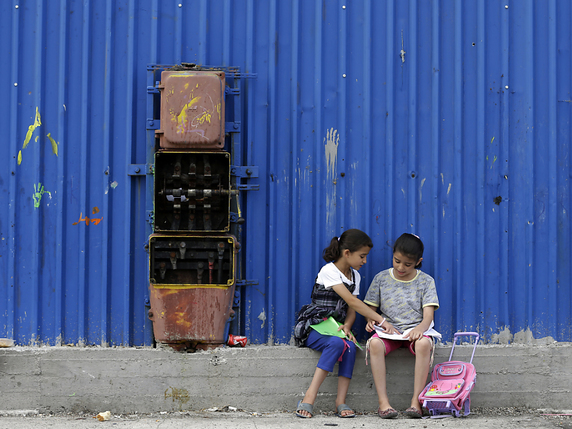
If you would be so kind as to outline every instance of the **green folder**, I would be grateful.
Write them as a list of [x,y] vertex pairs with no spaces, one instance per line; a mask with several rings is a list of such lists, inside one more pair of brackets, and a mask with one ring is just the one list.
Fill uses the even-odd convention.
[[[337,336],[341,338],[348,339],[343,330],[338,330],[342,324],[337,321],[331,316],[329,318],[318,324],[311,325],[309,326],[319,333],[323,335]],[[363,350],[362,346],[354,340],[354,344],[361,350]]]

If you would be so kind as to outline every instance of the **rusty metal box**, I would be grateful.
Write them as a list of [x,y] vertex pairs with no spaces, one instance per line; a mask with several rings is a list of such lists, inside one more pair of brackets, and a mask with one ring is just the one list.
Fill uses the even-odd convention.
[[179,152],[163,151],[155,153],[154,201],[155,205],[154,228],[155,232],[165,231],[174,232],[225,232],[230,230],[230,199],[232,193],[230,179],[230,154],[226,152]]
[[153,333],[156,341],[170,346],[176,350],[195,349],[206,349],[219,346],[225,342],[224,335],[226,324],[232,312],[232,305],[234,298],[237,242],[233,236],[187,236],[179,235],[167,236],[154,234],[150,238],[150,306],[149,317],[153,323]]
[[150,282],[153,287],[162,288],[225,287],[231,287],[235,281],[235,256],[236,240],[232,235],[218,236],[174,235],[151,234],[149,242],[150,262]]
[[160,114],[161,128],[155,132],[159,139],[160,148],[175,149],[223,149],[225,141],[225,73],[221,71],[168,71],[161,72],[161,82],[158,87],[161,92]]

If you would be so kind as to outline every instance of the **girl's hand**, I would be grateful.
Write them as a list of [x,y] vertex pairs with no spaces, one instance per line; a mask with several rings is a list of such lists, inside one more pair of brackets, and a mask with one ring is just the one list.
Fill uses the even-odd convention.
[[400,335],[402,333],[396,329],[393,325],[386,321],[385,321],[383,325],[382,326],[384,329],[386,334],[396,334]]
[[365,328],[367,332],[371,332],[375,330],[375,327],[374,327],[376,323],[374,320],[368,318],[367,321],[366,328]]
[[423,338],[424,331],[418,326],[417,326],[409,332],[409,333],[405,338],[409,339],[410,342],[413,342],[422,338]]
[[356,341],[354,336],[350,328],[345,325],[343,325],[338,328],[338,331],[343,330],[343,331],[348,338],[349,340],[354,342]]

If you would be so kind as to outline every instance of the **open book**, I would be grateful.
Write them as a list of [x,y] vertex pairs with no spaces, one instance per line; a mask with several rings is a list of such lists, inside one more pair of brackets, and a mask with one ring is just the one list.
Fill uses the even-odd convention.
[[[375,329],[377,334],[380,338],[385,338],[395,340],[410,340],[407,338],[405,338],[407,335],[413,328],[406,329],[402,334],[389,334],[385,333],[385,331],[381,326],[375,325]],[[424,332],[424,335],[435,337],[441,339],[441,334],[433,329],[434,324],[432,321],[428,330]]]
[[[339,338],[349,339],[346,335],[343,330],[339,330],[339,327],[343,325],[337,321],[331,316],[329,318],[318,324],[311,325],[309,326],[319,333],[323,335],[327,335],[341,337]],[[361,350],[363,350],[362,346],[356,341],[353,343]]]

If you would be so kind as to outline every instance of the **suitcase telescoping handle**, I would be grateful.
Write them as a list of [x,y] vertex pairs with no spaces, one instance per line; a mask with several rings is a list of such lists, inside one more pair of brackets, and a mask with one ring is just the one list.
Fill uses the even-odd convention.
[[458,332],[454,334],[454,338],[453,347],[452,347],[450,356],[449,361],[451,361],[456,343],[457,341],[457,337],[462,336],[474,336],[476,337],[474,343],[473,351],[471,356],[470,363],[472,363],[477,344],[479,340],[479,334],[475,332]]

